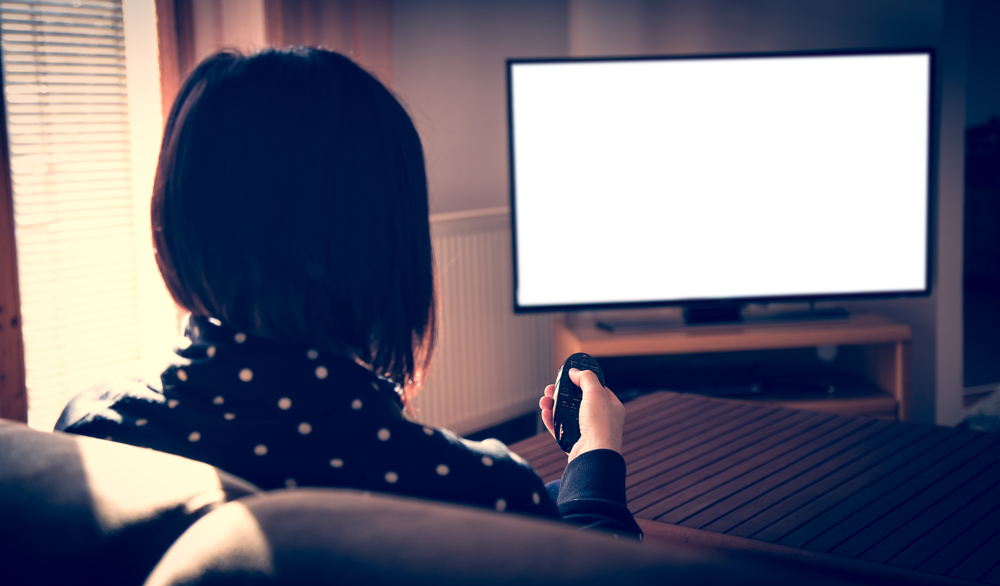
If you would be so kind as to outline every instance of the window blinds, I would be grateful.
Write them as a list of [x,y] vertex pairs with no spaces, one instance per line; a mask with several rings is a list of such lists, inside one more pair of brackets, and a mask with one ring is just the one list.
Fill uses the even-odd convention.
[[29,408],[29,425],[50,429],[68,399],[87,386],[112,374],[138,369],[140,355],[139,303],[126,76],[122,0],[87,0],[82,2],[32,1],[0,1],[0,34],[12,175]]

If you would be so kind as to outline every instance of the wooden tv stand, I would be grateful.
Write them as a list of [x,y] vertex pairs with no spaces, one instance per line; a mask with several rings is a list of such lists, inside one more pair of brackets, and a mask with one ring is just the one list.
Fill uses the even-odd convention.
[[779,367],[802,359],[803,349],[825,346],[836,346],[848,352],[853,358],[846,363],[850,371],[870,381],[881,390],[861,395],[837,396],[795,395],[739,397],[733,399],[760,401],[776,406],[857,415],[870,415],[907,421],[911,416],[910,383],[910,328],[877,315],[859,314],[843,319],[789,322],[748,322],[736,324],[687,326],[613,333],[597,327],[595,319],[572,316],[556,318],[554,325],[554,364],[557,369],[572,352],[585,352],[596,357],[660,356],[759,351]]

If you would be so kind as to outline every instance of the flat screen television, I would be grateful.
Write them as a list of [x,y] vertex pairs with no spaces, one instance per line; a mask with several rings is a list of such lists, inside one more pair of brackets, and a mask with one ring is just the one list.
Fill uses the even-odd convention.
[[507,64],[515,312],[581,310],[677,305],[693,310],[719,308],[729,317],[746,303],[926,295],[930,292],[930,214],[934,55],[931,50],[581,59],[511,59]]

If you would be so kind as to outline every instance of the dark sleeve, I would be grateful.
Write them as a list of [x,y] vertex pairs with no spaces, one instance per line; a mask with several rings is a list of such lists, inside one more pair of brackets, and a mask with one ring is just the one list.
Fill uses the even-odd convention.
[[626,468],[624,458],[613,450],[602,449],[583,453],[569,463],[564,473],[559,490],[557,505],[564,521],[580,526],[608,531],[618,535],[641,539],[642,533],[627,506],[625,487],[625,476]]
[[116,411],[131,402],[162,403],[163,396],[147,387],[141,380],[121,379],[119,380],[103,380],[80,393],[68,402],[55,425],[54,430],[98,437],[104,437],[109,429],[114,429],[123,422],[122,415]]

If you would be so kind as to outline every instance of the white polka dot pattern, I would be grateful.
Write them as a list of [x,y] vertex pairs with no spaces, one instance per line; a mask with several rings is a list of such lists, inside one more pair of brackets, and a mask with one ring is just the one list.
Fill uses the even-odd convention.
[[245,342],[247,338],[246,334],[242,332],[239,332],[234,335],[234,340],[237,344],[241,344]]
[[[356,363],[315,348],[301,347],[276,351],[254,335],[233,330],[215,330],[202,320],[203,338],[187,330],[192,342],[182,356],[188,359],[170,366],[165,375],[163,405],[174,411],[123,411],[117,440],[139,445],[159,428],[174,429],[189,456],[209,458],[235,449],[232,460],[257,455],[250,473],[265,489],[303,489],[308,486],[362,486],[375,482],[368,489],[463,502],[503,512],[553,515],[553,503],[523,459],[492,444],[463,441],[451,432],[415,420],[402,412],[397,382],[360,367]],[[172,427],[159,425],[167,416],[175,421]]]
[[466,441],[429,421],[421,423],[404,411],[400,395],[402,380],[388,379],[355,360],[321,350],[319,346],[277,347],[251,333],[229,329],[196,317],[202,336],[188,326],[189,345],[177,353],[182,357],[165,371],[160,405],[151,410],[137,400],[131,408],[122,410],[117,431],[108,425],[89,435],[113,434],[109,441],[124,441],[137,446],[164,446],[157,433],[174,430],[176,453],[190,457],[226,461],[265,489],[300,490],[314,486],[351,486],[441,500],[449,500],[506,512],[554,516],[557,508],[525,461],[495,443]]

